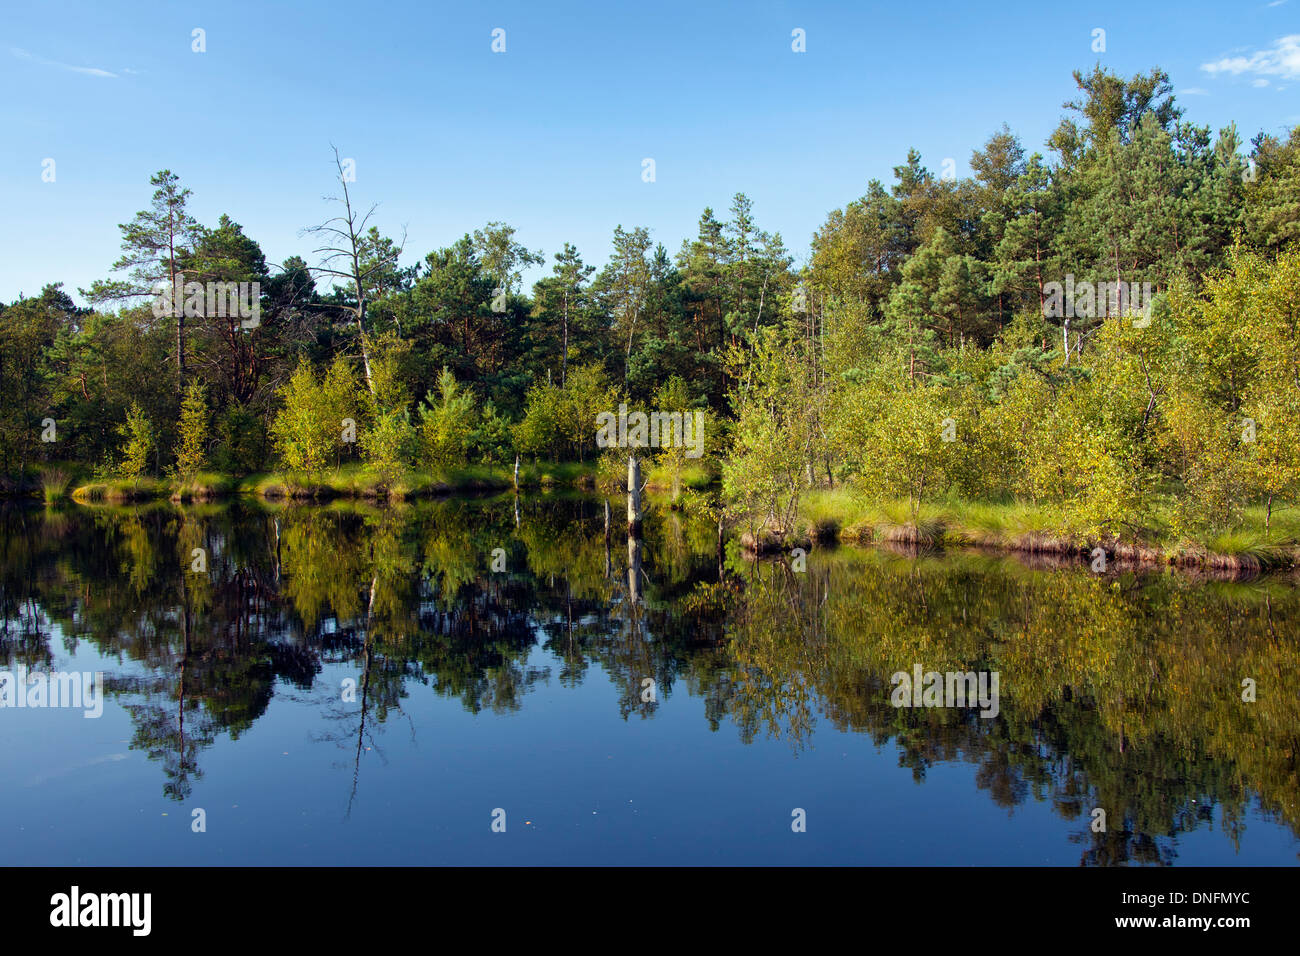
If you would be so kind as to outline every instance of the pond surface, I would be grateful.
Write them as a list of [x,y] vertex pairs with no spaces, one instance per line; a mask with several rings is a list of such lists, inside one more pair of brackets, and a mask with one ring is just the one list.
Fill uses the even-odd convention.
[[[1032,568],[1012,557],[838,549],[754,564],[719,543],[710,520],[652,509],[640,541],[606,537],[601,498],[542,496],[442,500],[392,508],[273,506],[244,501],[200,507],[7,508],[0,512],[0,667],[27,704],[47,673],[103,672],[102,717],[75,705],[0,708],[0,831],[6,864],[1060,864],[1295,864],[1300,853],[1297,760],[1300,743],[1300,591],[1293,577],[1222,583],[1175,573],[1091,573],[1086,565]],[[996,677],[996,707],[901,692],[894,675],[932,672]]]

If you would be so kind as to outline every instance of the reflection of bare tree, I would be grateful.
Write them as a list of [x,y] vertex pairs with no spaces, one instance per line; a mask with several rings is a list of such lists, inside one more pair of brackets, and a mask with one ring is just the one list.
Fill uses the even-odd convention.
[[[387,763],[384,751],[376,735],[376,730],[383,727],[384,720],[376,720],[377,700],[384,700],[383,714],[402,713],[400,699],[405,683],[411,676],[402,664],[392,666],[375,653],[375,641],[367,635],[361,641],[358,656],[348,655],[347,659],[360,664],[355,702],[343,702],[336,688],[328,688],[322,705],[323,717],[328,720],[355,723],[355,728],[336,732],[315,732],[310,735],[313,742],[331,742],[351,751],[350,763],[352,778],[344,819],[350,818],[359,790],[360,770],[365,754],[373,754],[383,763]],[[415,728],[411,725],[412,741],[415,737]]]
[[350,816],[358,785],[360,763],[366,732],[366,720],[369,702],[371,667],[373,656],[372,636],[375,595],[378,580],[375,576],[370,583],[370,596],[367,607],[366,634],[363,651],[360,702],[360,715],[358,726],[352,786],[349,797],[347,815]]
[[640,624],[638,612],[641,600],[640,581],[643,573],[642,564],[642,543],[640,537],[628,536],[628,580],[627,605],[629,620]]

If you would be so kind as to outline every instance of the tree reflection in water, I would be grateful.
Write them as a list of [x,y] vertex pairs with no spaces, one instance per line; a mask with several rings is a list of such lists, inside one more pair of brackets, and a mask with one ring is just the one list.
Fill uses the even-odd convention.
[[[1074,827],[1084,865],[1171,862],[1173,837],[1217,819],[1235,846],[1249,806],[1298,832],[1300,702],[1289,683],[1300,670],[1300,602],[1294,580],[1208,581],[1173,573],[1095,575],[1082,566],[1035,570],[1016,559],[966,553],[921,555],[850,549],[813,552],[803,573],[782,558],[754,563],[719,545],[714,519],[651,507],[639,538],[609,537],[602,498],[551,496],[446,500],[380,508],[353,504],[271,507],[240,501],[221,506],[46,509],[5,508],[0,566],[0,656],[6,666],[49,667],[56,630],[69,650],[86,640],[104,657],[130,663],[106,675],[108,692],[130,712],[136,747],[163,767],[166,795],[183,801],[200,775],[201,754],[223,733],[235,741],[265,713],[274,694],[309,693],[332,728],[317,735],[345,746],[352,772],[351,809],[370,753],[383,760],[378,738],[409,694],[441,694],[474,713],[520,712],[539,681],[578,686],[594,664],[612,681],[620,715],[650,719],[679,688],[701,701],[711,731],[732,723],[743,743],[768,734],[805,748],[822,722],[897,748],[900,762],[919,782],[942,761],[973,762],[977,787],[1002,808],[1043,800]],[[974,709],[892,707],[890,676],[918,664],[935,671],[997,671],[1002,676],[1000,713],[983,720]],[[357,682],[354,703],[321,674],[340,664]],[[1243,704],[1239,687],[1246,676],[1258,683],[1258,701]],[[1108,811],[1105,833],[1088,827],[1094,806]],[[193,549],[204,549],[207,571],[191,571]],[[505,549],[506,571],[490,568],[494,548]]]

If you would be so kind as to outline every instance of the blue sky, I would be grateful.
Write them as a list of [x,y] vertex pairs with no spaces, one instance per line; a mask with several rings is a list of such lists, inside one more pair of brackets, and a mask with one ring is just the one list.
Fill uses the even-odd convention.
[[[95,1],[9,5],[0,42],[0,180],[7,220],[0,260],[0,300],[61,280],[70,292],[106,275],[120,248],[117,226],[149,203],[151,173],[170,167],[192,191],[191,211],[205,224],[228,212],[276,263],[313,247],[298,231],[333,214],[321,197],[333,192],[331,142],[356,163],[355,197],[380,204],[375,221],[388,235],[407,230],[407,263],[493,219],[510,222],[526,245],[550,255],[571,240],[590,263],[604,263],[614,226],[644,226],[674,254],[707,204],[722,216],[736,190],[750,195],[761,227],[781,233],[798,259],[828,211],[861,195],[871,177],[887,182],[913,145],[936,174],[949,156],[964,176],[970,154],[1005,120],[1031,151],[1040,150],[1074,92],[1071,71],[1097,62],[1126,76],[1159,65],[1170,73],[1188,120],[1216,129],[1234,119],[1246,140],[1262,129],[1279,135],[1300,121],[1300,0],[1183,0],[1157,3],[931,2],[924,3],[618,2],[547,3],[321,2],[120,3]],[[505,29],[506,52],[491,52],[493,28]],[[194,28],[206,31],[206,53],[191,51]],[[790,49],[795,28],[806,31],[806,53]],[[1105,29],[1106,52],[1092,51],[1094,28]],[[654,158],[656,180],[642,181],[642,159]],[[55,182],[42,182],[42,162],[54,159]]]

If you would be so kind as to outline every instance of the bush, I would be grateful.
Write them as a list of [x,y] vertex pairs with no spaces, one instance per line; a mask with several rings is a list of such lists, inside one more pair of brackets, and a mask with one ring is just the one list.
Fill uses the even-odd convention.
[[269,452],[268,434],[263,419],[243,406],[231,405],[217,422],[216,433],[217,439],[212,455],[212,465],[222,472],[241,477],[263,469]]
[[359,415],[360,399],[351,368],[343,358],[336,359],[322,382],[318,383],[310,363],[304,358],[280,393],[284,404],[274,421],[271,430],[279,457],[288,469],[314,475],[323,470],[333,454],[337,464],[349,437],[355,436],[356,419]]
[[434,468],[463,464],[466,460],[476,417],[473,395],[459,386],[448,368],[444,367],[438,379],[439,396],[430,392],[420,406],[422,455],[425,462]]
[[187,386],[181,409],[179,444],[175,469],[177,477],[183,482],[189,482],[203,468],[207,458],[206,449],[208,433],[208,416],[205,387],[195,380]]
[[136,402],[132,402],[125,423],[117,429],[122,441],[122,459],[118,469],[121,476],[137,482],[146,471],[148,459],[155,446],[155,435],[153,427]]
[[474,460],[482,464],[509,463],[513,457],[511,424],[506,417],[498,413],[493,402],[487,401],[477,423],[471,432],[469,441],[470,453]]

